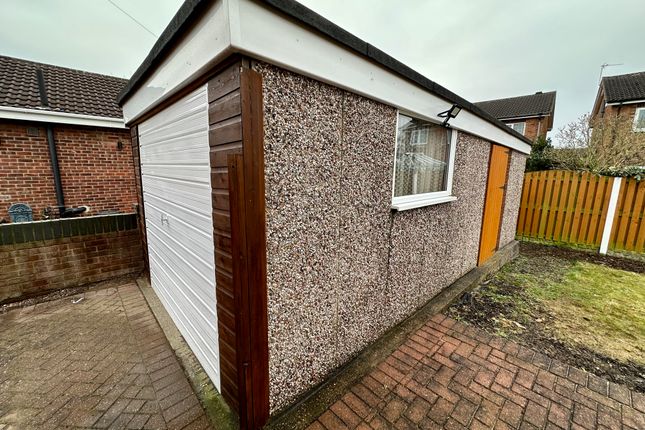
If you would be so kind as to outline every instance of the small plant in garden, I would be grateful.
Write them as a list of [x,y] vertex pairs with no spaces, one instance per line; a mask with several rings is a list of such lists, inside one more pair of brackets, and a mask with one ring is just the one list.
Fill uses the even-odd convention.
[[550,154],[553,147],[551,139],[541,136],[532,144],[531,151],[526,163],[526,172],[548,170],[553,168],[553,161],[550,157]]

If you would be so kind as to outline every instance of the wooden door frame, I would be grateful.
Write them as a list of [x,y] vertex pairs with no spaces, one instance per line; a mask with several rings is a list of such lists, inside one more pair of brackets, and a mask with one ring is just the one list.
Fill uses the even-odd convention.
[[506,205],[506,201],[510,168],[512,153],[512,149],[500,144],[491,143],[487,169],[487,178],[486,182],[484,203],[482,211],[482,219],[480,231],[479,243],[477,259],[477,264],[478,266],[484,263],[481,259],[482,245],[482,241],[484,234],[486,209],[489,197],[489,182],[491,179],[491,169],[493,161],[493,156],[495,147],[503,148],[508,155],[506,166],[504,185],[504,193],[500,210],[500,215],[496,238],[495,250],[499,249],[502,225],[504,212]]

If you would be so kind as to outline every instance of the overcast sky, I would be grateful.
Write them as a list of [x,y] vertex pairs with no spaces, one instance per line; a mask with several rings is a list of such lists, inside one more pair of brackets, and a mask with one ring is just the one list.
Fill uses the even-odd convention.
[[[306,5],[356,35],[381,49],[435,81],[471,101],[514,96],[552,90],[558,91],[553,136],[558,128],[590,110],[596,94],[601,63],[624,63],[606,69],[605,76],[645,70],[645,55],[643,29],[645,25],[645,3],[641,0],[540,0],[300,0]],[[0,54],[129,78],[155,42],[155,37],[142,28],[106,0],[0,0]],[[112,0],[156,35],[160,34],[181,4],[182,0]]]

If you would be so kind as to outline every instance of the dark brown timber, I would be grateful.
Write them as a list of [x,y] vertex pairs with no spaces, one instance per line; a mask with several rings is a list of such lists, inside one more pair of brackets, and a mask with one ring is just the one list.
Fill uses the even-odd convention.
[[[238,364],[237,350],[238,332],[236,320],[239,307],[236,303],[231,232],[231,217],[228,156],[242,153],[240,93],[240,71],[241,63],[239,59],[216,73],[208,82],[210,160],[213,213],[213,226],[215,253],[216,286],[221,382],[221,393],[230,406],[239,413],[244,409],[240,403],[240,386],[238,380]],[[224,130],[238,129],[240,133],[232,134]]]
[[266,423],[269,414],[268,387],[268,332],[266,266],[266,248],[263,128],[262,82],[260,74],[248,68],[246,61],[242,60],[230,65],[211,79],[208,84],[210,157],[217,291],[217,296],[222,392],[226,400],[238,411],[241,428],[259,429]]
[[241,75],[241,85],[242,129],[244,153],[244,182],[246,227],[246,264],[248,272],[248,307],[250,328],[251,374],[252,385],[245,395],[252,398],[252,428],[259,428],[265,424],[269,415],[268,328],[267,298],[265,196],[264,170],[263,121],[262,80],[260,73],[245,67]]
[[138,126],[134,125],[131,129],[131,138],[132,152],[135,175],[135,182],[137,197],[137,211],[138,223],[142,242],[144,251],[144,262],[145,266],[144,270],[149,283],[150,282],[149,261],[147,246],[147,235],[145,221],[145,214],[143,200],[142,178],[141,173],[140,153],[138,131]]

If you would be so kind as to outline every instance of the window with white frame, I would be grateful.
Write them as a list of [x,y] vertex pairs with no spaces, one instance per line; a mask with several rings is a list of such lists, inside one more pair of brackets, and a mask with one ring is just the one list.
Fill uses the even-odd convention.
[[393,208],[401,210],[455,200],[451,194],[456,138],[456,132],[444,126],[399,113],[395,158],[393,188]]
[[519,133],[523,135],[524,135],[525,127],[525,122],[515,122],[513,123],[506,123],[507,126],[513,129]]
[[633,130],[637,132],[645,132],[645,107],[641,108],[637,108],[635,112],[633,127]]
[[417,129],[411,131],[410,140],[411,145],[427,145],[429,127],[424,126]]

